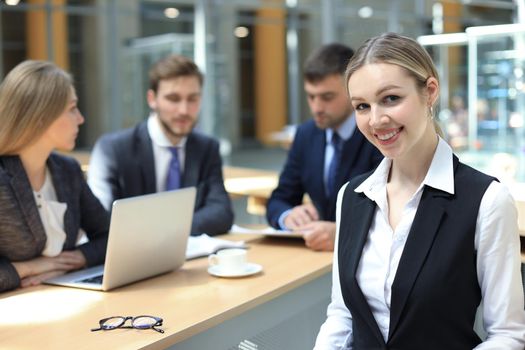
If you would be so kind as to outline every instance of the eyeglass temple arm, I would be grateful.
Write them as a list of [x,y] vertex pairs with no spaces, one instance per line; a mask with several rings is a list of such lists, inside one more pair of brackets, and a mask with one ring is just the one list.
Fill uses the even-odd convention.
[[160,333],[164,333],[164,330],[163,330],[159,328],[155,328],[159,326],[159,325],[156,326],[152,326],[151,328],[156,331]]

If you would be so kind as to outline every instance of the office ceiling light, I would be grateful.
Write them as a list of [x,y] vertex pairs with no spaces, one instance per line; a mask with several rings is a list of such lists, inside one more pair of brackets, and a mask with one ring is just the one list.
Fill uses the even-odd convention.
[[6,5],[15,6],[19,4],[20,0],[7,0],[5,1]]
[[362,18],[368,18],[372,17],[373,13],[373,9],[369,6],[362,6],[358,11],[358,16]]
[[238,38],[244,38],[248,36],[249,34],[249,30],[247,27],[243,26],[239,26],[234,29],[234,35]]
[[171,8],[166,8],[164,11],[164,15],[168,18],[169,18],[173,19],[178,17],[180,13],[180,12],[177,8],[169,7]]

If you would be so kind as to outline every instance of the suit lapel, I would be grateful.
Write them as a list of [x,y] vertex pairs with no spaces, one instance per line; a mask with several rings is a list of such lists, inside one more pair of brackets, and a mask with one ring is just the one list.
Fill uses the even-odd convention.
[[427,186],[425,186],[420,203],[407,239],[399,264],[392,287],[391,308],[389,335],[389,339],[395,331],[400,319],[409,296],[436,236],[443,218],[446,213],[445,206],[442,199],[450,195]]
[[[361,147],[364,138],[357,128],[356,128],[353,134],[350,139],[346,140],[343,145],[341,160],[337,174],[336,173],[335,185],[337,189],[341,188],[350,178],[350,173],[357,156],[359,153],[359,148]],[[336,198],[338,191],[334,191],[336,192],[332,194],[333,198],[327,198],[326,207],[326,215],[330,217],[330,213],[335,213]]]
[[74,231],[76,226],[74,222],[79,219],[73,218],[73,214],[70,194],[73,192],[69,186],[72,182],[67,178],[72,175],[66,172],[66,170],[50,157],[47,162],[47,163],[57,198],[57,202],[65,203],[67,207],[64,217],[64,230],[66,233],[66,241],[63,246],[75,246],[75,242],[77,238],[77,234],[68,234]]
[[200,144],[197,142],[196,137],[191,132],[186,141],[185,149],[184,170],[181,179],[182,179],[181,184],[182,187],[196,186],[199,178],[199,164],[202,164],[201,157],[203,156],[203,152],[200,148]]
[[343,146],[340,168],[336,178],[336,183],[339,189],[346,181],[348,181],[350,176],[350,172],[356,159],[360,152],[359,151],[364,140],[364,137],[361,132],[356,128],[351,138],[346,141]]
[[14,193],[24,217],[31,231],[35,237],[45,237],[45,233],[43,225],[40,219],[40,215],[34,199],[29,180],[18,156],[9,157],[4,157],[4,164],[7,171],[12,175],[10,182]]
[[138,129],[136,147],[136,163],[142,177],[142,186],[144,186],[144,193],[155,193],[157,188],[156,183],[156,176],[152,143],[152,141],[149,135],[147,127],[147,122],[142,122]]
[[363,249],[368,237],[369,229],[374,215],[376,204],[364,195],[357,195],[354,206],[348,213],[350,217],[344,226],[347,230],[339,235],[348,235],[347,246],[339,248],[340,254],[344,254],[348,257],[338,261],[348,261],[348,267],[340,266],[340,271],[347,271],[348,276],[346,278],[349,283],[350,292],[354,301],[352,304],[352,313],[361,317],[381,343],[385,343],[382,335],[361,289],[358,284],[356,275]]
[[311,193],[313,198],[321,198],[324,200],[320,203],[321,207],[317,209],[325,220],[328,212],[328,200],[325,187],[324,174],[325,153],[326,145],[326,135],[324,130],[316,128],[312,138],[306,148],[311,151],[306,156],[310,160],[309,164],[311,164],[306,171],[311,171],[310,189],[320,191],[316,194]]

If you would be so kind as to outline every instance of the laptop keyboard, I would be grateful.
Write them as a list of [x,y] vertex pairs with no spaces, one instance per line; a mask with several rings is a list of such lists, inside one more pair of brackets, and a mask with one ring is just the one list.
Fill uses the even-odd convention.
[[92,277],[83,279],[78,281],[79,282],[84,283],[101,284],[102,284],[103,275],[100,275]]

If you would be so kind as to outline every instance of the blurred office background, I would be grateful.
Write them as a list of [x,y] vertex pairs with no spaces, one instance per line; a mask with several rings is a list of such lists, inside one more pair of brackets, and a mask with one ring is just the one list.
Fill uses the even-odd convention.
[[286,153],[285,147],[293,133],[293,126],[310,118],[302,86],[301,67],[307,54],[323,43],[339,41],[356,48],[367,38],[389,30],[416,38],[429,49],[441,73],[442,91],[438,115],[448,140],[464,161],[511,181],[525,182],[525,148],[523,120],[525,109],[524,65],[525,43],[524,0],[215,0],[1,0],[0,5],[0,73],[2,77],[19,62],[27,58],[51,60],[73,73],[85,121],[76,147],[88,151],[102,133],[128,127],[147,117],[148,110],[145,100],[148,68],[152,62],[169,53],[180,53],[194,58],[206,75],[203,108],[198,129],[220,139],[225,162],[264,168],[280,169]]

